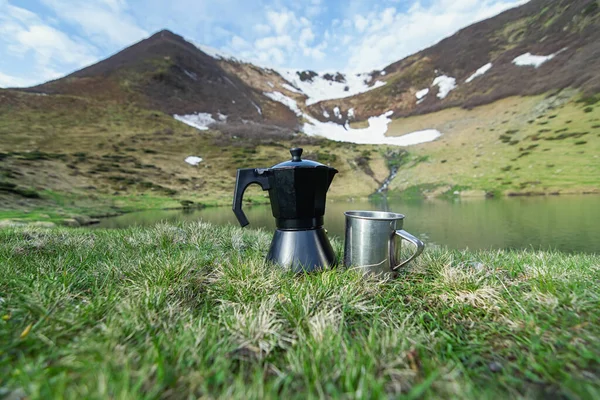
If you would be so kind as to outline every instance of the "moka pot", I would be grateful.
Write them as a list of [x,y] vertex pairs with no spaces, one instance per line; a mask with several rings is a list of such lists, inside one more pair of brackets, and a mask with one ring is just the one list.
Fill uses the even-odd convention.
[[309,272],[336,264],[335,255],[323,226],[327,192],[334,177],[338,170],[314,161],[301,159],[303,148],[294,148],[290,150],[292,159],[268,168],[260,168],[238,169],[232,209],[241,225],[246,227],[249,223],[242,209],[242,202],[245,189],[251,184],[259,184],[263,190],[268,190],[273,215],[276,220],[277,229],[274,234],[266,260],[298,272]]

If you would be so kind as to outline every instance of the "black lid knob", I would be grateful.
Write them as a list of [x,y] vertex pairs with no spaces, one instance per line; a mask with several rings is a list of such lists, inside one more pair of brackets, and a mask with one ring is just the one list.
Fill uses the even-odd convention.
[[302,148],[292,148],[290,151],[290,152],[292,156],[292,161],[296,162],[300,162],[301,161],[301,157],[303,150]]

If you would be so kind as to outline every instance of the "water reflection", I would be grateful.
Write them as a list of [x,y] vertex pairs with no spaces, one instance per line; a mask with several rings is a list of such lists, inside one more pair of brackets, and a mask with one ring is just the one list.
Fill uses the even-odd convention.
[[[543,197],[496,199],[457,199],[453,201],[433,200],[410,202],[388,199],[376,202],[360,201],[334,201],[328,203],[325,222],[330,235],[342,236],[344,232],[344,212],[350,210],[381,210],[398,212],[406,215],[404,229],[420,237],[425,241],[460,249],[520,248],[553,249],[569,252],[582,252],[597,253],[600,247],[600,196],[563,196],[559,197]],[[160,221],[203,220],[218,224],[238,224],[230,208],[223,207],[200,210],[180,210],[139,212],[103,220],[99,227],[112,228],[121,228],[133,225],[151,225]],[[253,206],[245,209],[251,227],[263,227],[269,230],[276,229],[269,206]]]

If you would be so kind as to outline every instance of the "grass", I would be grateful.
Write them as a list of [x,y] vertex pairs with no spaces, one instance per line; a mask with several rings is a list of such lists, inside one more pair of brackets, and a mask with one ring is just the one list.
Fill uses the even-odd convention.
[[[574,95],[571,100],[562,103],[551,96],[511,97],[469,110],[454,108],[424,115],[393,120],[389,127],[388,135],[397,136],[424,129],[438,129],[444,135],[436,141],[409,147],[411,157],[415,159],[426,157],[428,161],[411,167],[407,165],[401,167],[397,177],[390,186],[390,192],[399,192],[407,190],[414,186],[443,183],[469,187],[482,193],[491,192],[507,195],[514,194],[581,193],[598,191],[600,187],[600,165],[597,161],[597,156],[600,152],[600,138],[596,133],[597,120],[600,116],[600,107],[594,107],[591,112],[585,111],[592,100]],[[532,181],[540,182],[534,187],[521,188],[521,183]],[[535,119],[537,124],[528,124]],[[501,183],[510,181],[509,186]]]
[[[268,167],[290,158],[289,147],[304,147],[304,154],[336,168],[340,171],[330,192],[331,197],[351,196],[365,197],[374,192],[389,173],[386,156],[394,147],[348,144],[299,136],[291,139],[270,136],[238,137],[215,131],[198,131],[163,113],[144,109],[136,105],[110,101],[101,101],[66,95],[40,96],[3,89],[0,93],[0,209],[10,210],[10,218],[30,219],[34,214],[97,214],[99,209],[116,207],[118,211],[143,210],[167,203],[171,207],[183,200],[209,205],[230,205],[237,168]],[[247,196],[255,203],[265,201],[263,192],[252,187]],[[190,166],[183,161],[189,155],[201,156],[204,160],[199,166]],[[367,151],[370,156],[361,167],[352,161]],[[40,197],[41,201],[23,201],[23,195]],[[7,197],[8,185],[16,185],[10,187],[11,198]],[[68,199],[66,207],[62,203],[62,198]]]
[[[18,228],[0,229],[0,392],[36,399],[67,398],[314,398],[318,397],[373,398],[391,397],[420,398],[598,398],[600,394],[600,287],[600,257],[596,255],[567,255],[555,252],[509,251],[465,252],[431,247],[394,281],[367,280],[354,271],[337,269],[299,277],[262,262],[271,237],[266,232],[196,223],[114,231]],[[333,243],[339,256],[342,243]]]

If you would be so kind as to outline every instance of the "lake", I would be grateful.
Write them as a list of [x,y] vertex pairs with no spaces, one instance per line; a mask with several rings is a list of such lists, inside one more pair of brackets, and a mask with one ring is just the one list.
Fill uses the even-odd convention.
[[[325,226],[330,235],[344,236],[344,212],[348,210],[385,210],[405,214],[404,229],[419,237],[426,243],[443,245],[458,249],[552,249],[568,252],[598,253],[600,248],[600,196],[580,196],[521,197],[515,198],[404,201],[388,199],[377,202],[361,201],[332,201],[327,204]],[[102,220],[98,227],[105,228],[122,228],[134,225],[151,225],[161,221],[187,221],[202,220],[218,224],[238,224],[229,207],[214,207],[198,210],[156,210],[132,213]],[[276,229],[270,206],[253,206],[244,208],[250,222],[249,228]]]

